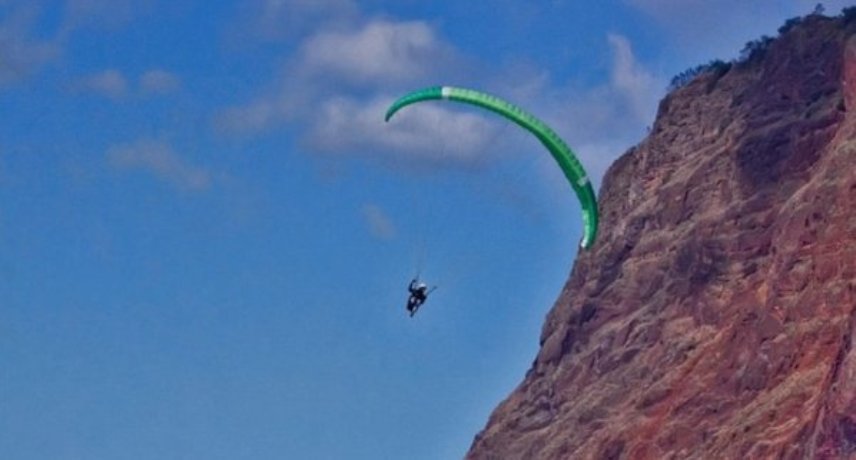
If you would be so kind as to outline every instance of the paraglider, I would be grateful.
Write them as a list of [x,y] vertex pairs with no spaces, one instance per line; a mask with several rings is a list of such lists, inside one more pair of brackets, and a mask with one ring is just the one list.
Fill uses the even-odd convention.
[[408,287],[409,295],[410,293],[407,303],[407,310],[411,317],[416,313],[423,303],[427,300],[427,296],[436,289],[436,285],[429,290],[427,284],[418,280],[418,278],[413,278]]
[[549,151],[564,173],[582,205],[584,233],[580,245],[584,249],[589,249],[595,240],[598,223],[598,212],[596,196],[590,181],[580,162],[563,140],[545,123],[514,105],[495,96],[474,90],[447,86],[436,86],[415,91],[407,94],[395,101],[386,112],[385,120],[389,121],[401,108],[412,104],[432,100],[448,100],[478,106],[496,113],[512,121],[532,133]]

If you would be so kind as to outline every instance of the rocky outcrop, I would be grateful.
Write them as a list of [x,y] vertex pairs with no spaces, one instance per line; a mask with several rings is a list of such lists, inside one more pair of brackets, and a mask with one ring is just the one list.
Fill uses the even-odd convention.
[[749,58],[723,71],[706,73],[664,98],[649,137],[621,157],[608,171],[600,191],[601,231],[593,250],[580,254],[571,275],[543,327],[540,351],[521,385],[493,412],[484,430],[476,436],[467,458],[480,459],[856,458],[856,190],[856,21],[810,16]]

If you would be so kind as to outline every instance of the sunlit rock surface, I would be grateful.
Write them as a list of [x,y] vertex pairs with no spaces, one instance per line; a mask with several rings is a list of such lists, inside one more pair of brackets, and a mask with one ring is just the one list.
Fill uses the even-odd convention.
[[571,276],[545,322],[538,355],[522,383],[493,413],[484,430],[475,437],[468,459],[718,459],[779,458],[856,459],[856,133],[856,21],[810,16],[747,61],[733,66],[726,72],[706,73],[664,98],[649,136],[612,165],[600,190],[601,230],[594,249],[579,256]]

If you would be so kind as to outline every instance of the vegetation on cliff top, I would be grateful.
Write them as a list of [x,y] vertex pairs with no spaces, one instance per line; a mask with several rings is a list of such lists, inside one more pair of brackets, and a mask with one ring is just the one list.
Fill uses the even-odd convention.
[[[704,64],[689,68],[675,75],[670,81],[668,88],[670,92],[683,87],[700,75],[713,73],[716,79],[727,73],[734,66],[754,62],[762,56],[776,38],[764,35],[757,39],[747,42],[736,59],[727,62],[720,59],[716,59]],[[826,8],[819,2],[810,14],[789,19],[779,28],[777,37],[783,36],[808,18],[823,16]],[[856,6],[843,8],[838,16],[845,26],[856,20]]]

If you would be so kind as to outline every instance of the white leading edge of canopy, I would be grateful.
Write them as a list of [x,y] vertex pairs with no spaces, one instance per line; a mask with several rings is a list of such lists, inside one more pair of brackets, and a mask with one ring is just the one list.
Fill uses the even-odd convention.
[[441,97],[444,99],[449,99],[451,95],[452,91],[452,87],[443,86],[441,89]]

